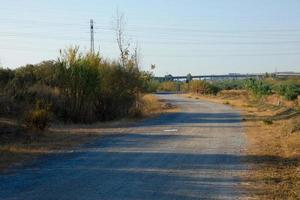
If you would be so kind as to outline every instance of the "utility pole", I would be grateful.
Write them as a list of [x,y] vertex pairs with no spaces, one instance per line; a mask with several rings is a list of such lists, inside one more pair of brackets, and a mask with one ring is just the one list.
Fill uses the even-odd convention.
[[94,23],[92,18],[90,21],[90,25],[91,39],[91,47],[90,45],[91,50],[90,50],[93,55],[94,53]]

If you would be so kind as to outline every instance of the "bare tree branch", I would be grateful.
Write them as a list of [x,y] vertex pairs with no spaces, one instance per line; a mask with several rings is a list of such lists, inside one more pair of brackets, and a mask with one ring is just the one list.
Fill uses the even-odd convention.
[[126,22],[124,14],[119,12],[119,10],[117,10],[115,18],[114,30],[116,35],[116,38],[119,50],[120,50],[120,53],[121,63],[123,67],[125,66],[128,60],[130,43],[129,42],[126,38],[125,30]]

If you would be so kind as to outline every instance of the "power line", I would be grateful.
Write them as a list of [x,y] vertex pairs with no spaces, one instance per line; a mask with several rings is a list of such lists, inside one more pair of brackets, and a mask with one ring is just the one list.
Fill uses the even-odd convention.
[[[268,45],[289,44],[294,44],[296,45],[300,43],[300,40],[286,40],[258,41],[238,41],[240,42],[232,41],[217,41],[213,40],[213,41],[194,39],[176,39],[166,39],[150,40],[148,39],[143,41],[142,43],[149,44],[158,45],[156,44],[181,45],[201,45],[199,46],[206,45]],[[57,40],[64,40],[73,41],[71,40],[80,41],[86,41],[89,39],[82,37],[70,37],[67,35],[49,36],[48,34],[24,33],[17,34],[7,33],[1,33],[0,31],[0,38],[7,38],[11,37],[16,38],[20,37],[23,38],[30,38],[41,39],[46,40],[44,39]],[[94,45],[94,30],[93,32],[91,28],[91,49]],[[112,40],[108,40],[107,39],[106,40],[102,42],[110,43],[114,43],[114,41]],[[261,38],[256,38],[259,39]]]
[[[291,32],[296,33],[300,32],[300,29],[294,29],[296,28],[290,29],[265,29],[243,30],[219,30],[217,29],[213,30],[213,29],[209,30],[190,28],[178,28],[178,25],[171,26],[165,25],[167,26],[161,26],[153,25],[148,26],[132,25],[128,25],[128,28],[133,30],[134,31],[144,30],[148,31],[150,30],[155,31],[159,30],[162,31],[183,32],[191,32],[212,33],[284,33]],[[50,21],[45,20],[21,19],[10,20],[8,19],[1,19],[0,17],[0,20],[4,20],[3,22],[7,22],[11,21],[15,23],[16,22],[22,22],[21,26],[22,25],[26,22],[27,22],[34,27],[33,23],[47,24],[47,26],[51,25],[58,26],[75,26],[83,28],[86,26],[82,23],[65,23]],[[112,28],[108,26],[96,26],[93,28],[98,29],[112,30]]]
[[169,58],[190,58],[207,57],[253,57],[270,56],[289,56],[300,55],[300,52],[296,52],[292,53],[292,52],[290,53],[274,53],[256,54],[208,54],[190,55],[150,55],[144,54],[145,56],[152,57]]
[[[193,58],[202,57],[232,57],[236,56],[241,57],[245,57],[250,56],[248,57],[270,56],[287,56],[300,55],[300,52],[283,52],[275,53],[277,52],[273,52],[269,53],[255,53],[257,54],[246,53],[242,54],[240,53],[234,54],[236,53],[228,54],[202,54],[182,55],[168,55],[156,54],[158,55],[150,54],[144,54],[145,56],[150,57],[170,58],[188,58],[195,57]],[[39,51],[57,52],[59,51],[59,49],[41,48],[33,48],[29,47],[19,48],[12,48],[0,47],[0,50],[22,51],[26,52],[30,51],[31,52],[41,52]]]

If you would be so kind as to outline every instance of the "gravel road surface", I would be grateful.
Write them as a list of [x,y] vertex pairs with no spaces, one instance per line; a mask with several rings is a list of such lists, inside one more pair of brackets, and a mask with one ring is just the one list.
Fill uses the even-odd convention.
[[95,142],[74,151],[54,153],[39,159],[29,165],[13,169],[0,175],[0,199],[15,200],[75,200],[79,199],[90,200],[166,200],[225,199],[240,199],[245,198],[247,194],[238,187],[241,182],[239,175],[241,171],[246,170],[246,166],[241,162],[243,156],[242,152],[245,142],[243,129],[241,125],[239,112],[227,106],[200,100],[193,100],[170,94],[160,94],[159,97],[181,107],[180,111],[163,115],[157,118],[146,120],[128,127],[109,129],[103,129],[107,134]]

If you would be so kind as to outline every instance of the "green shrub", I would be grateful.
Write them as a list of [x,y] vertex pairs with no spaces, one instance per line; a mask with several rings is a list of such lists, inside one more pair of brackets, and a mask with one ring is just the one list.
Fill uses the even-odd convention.
[[74,122],[79,122],[90,123],[98,120],[105,121],[124,117],[136,112],[138,102],[141,92],[152,89],[149,85],[149,81],[151,80],[151,74],[141,73],[137,67],[131,62],[129,62],[124,66],[117,62],[109,62],[102,59],[99,54],[87,54],[83,55],[78,52],[78,48],[71,48],[64,53],[58,64],[59,66],[57,76],[58,87],[60,90],[61,99],[63,99],[61,107],[61,115],[65,121],[70,120]]
[[222,81],[218,81],[213,83],[216,87],[220,88],[220,90],[234,90],[243,89],[244,81],[245,80],[226,80]]
[[143,91],[149,93],[153,93],[157,91],[159,87],[160,83],[159,81],[154,79],[153,76],[153,74],[149,72],[141,72],[141,76],[140,74],[142,86]]
[[259,98],[264,97],[262,96],[270,95],[272,93],[272,89],[270,85],[261,81],[254,79],[249,79],[247,80],[246,80],[244,85],[245,89],[247,89],[254,97]]
[[157,92],[157,91],[159,87],[159,82],[157,81],[152,80],[150,81],[145,81],[144,91],[147,92],[148,92],[152,93]]
[[300,92],[300,86],[295,84],[282,84],[274,86],[274,91],[275,89],[276,93],[282,96],[287,100],[293,100],[297,99],[298,96]]
[[282,96],[287,100],[291,101],[297,99],[297,98],[300,93],[300,86],[298,85],[293,84],[289,84],[287,85],[280,85],[278,88],[278,93]]
[[[5,88],[9,82],[13,79],[14,75],[14,72],[12,70],[8,69],[6,69],[0,68],[0,88]],[[0,95],[2,92],[4,91],[0,91]]]
[[208,94],[217,95],[218,93],[218,91],[219,93],[221,89],[216,86],[212,85],[211,83],[210,86],[208,88]]
[[273,88],[273,89],[278,95],[283,96],[285,95],[286,89],[286,85],[281,84],[279,85],[275,85]]
[[189,91],[194,93],[201,94],[210,94],[215,95],[221,90],[218,87],[206,81],[196,80],[194,80],[190,82],[190,84]]
[[287,100],[293,100],[297,99],[297,98],[299,94],[299,88],[298,88],[295,86],[289,86],[289,88],[288,86],[284,95],[284,98]]
[[179,82],[169,81],[165,82],[163,82],[159,84],[158,89],[160,91],[169,91],[167,92],[176,91],[181,91],[181,88],[183,84]]
[[26,128],[33,130],[43,131],[49,127],[51,119],[51,115],[48,106],[42,105],[42,103],[38,101],[35,108],[31,111],[30,111],[25,115],[24,122]]

